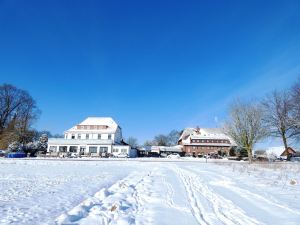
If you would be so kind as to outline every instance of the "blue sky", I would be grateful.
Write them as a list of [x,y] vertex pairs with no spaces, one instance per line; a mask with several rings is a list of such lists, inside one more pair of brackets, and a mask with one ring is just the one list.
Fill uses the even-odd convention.
[[300,73],[300,1],[127,1],[66,1],[58,0],[44,1],[0,0],[0,83],[10,83],[27,90],[35,98],[42,113],[35,125],[37,129],[49,130],[54,133],[60,133],[89,116],[111,116],[117,120],[122,127],[125,137],[132,136],[137,137],[141,143],[159,133],[167,133],[173,129],[182,129],[189,126],[215,127],[225,119],[228,104],[235,98],[258,98],[271,90],[287,88],[296,80]]

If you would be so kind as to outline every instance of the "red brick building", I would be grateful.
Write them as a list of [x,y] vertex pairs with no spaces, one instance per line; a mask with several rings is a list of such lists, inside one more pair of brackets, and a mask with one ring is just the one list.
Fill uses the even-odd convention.
[[216,154],[221,151],[228,154],[230,149],[234,145],[228,136],[223,133],[221,129],[217,128],[186,128],[183,132],[178,142],[178,144],[183,146],[183,152],[195,155],[196,156],[200,154],[204,155],[211,154]]

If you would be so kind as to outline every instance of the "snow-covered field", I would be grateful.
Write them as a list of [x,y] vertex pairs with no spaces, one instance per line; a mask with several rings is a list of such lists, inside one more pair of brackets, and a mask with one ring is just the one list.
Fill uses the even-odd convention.
[[250,165],[246,163],[205,163],[201,161],[186,160],[170,161],[159,161],[155,160],[145,161],[134,160],[130,161],[86,161],[74,160],[70,161],[50,160],[18,160],[0,159],[0,224],[84,224],[88,225],[97,224],[169,224],[173,225],[206,224],[243,224],[247,225],[256,224],[300,224],[300,164],[256,164]]

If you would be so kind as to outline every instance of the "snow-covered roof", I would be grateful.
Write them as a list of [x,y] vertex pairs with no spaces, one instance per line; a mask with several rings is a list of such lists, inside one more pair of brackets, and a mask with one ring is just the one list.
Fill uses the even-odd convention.
[[185,139],[189,137],[189,136],[193,138],[194,139],[201,138],[208,138],[206,139],[214,138],[221,139],[223,138],[228,139],[230,138],[226,135],[224,133],[221,128],[198,128],[200,129],[194,128],[186,128],[183,132],[180,138],[181,139]]
[[[70,129],[64,132],[67,133],[72,132],[85,131],[90,132],[88,131],[93,131],[97,130],[97,132],[113,133],[117,130],[118,126],[118,124],[110,117],[88,117],[80,123],[76,125]],[[85,126],[84,130],[80,127]],[[102,126],[100,127],[96,127],[95,129],[95,126]]]
[[174,146],[160,146],[160,151],[173,152],[182,152],[182,146],[178,145]]
[[117,125],[115,121],[110,117],[89,117],[87,118],[79,124],[77,125],[102,125],[113,126],[117,127]]
[[275,147],[270,147],[266,149],[266,153],[269,155],[275,155],[279,157],[285,150],[285,147],[283,146],[279,146]]

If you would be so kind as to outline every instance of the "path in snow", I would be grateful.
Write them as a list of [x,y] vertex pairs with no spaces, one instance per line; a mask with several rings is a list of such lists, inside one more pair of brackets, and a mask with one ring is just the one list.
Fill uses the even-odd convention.
[[[84,225],[93,224],[123,224],[170,224],[170,221],[177,221],[172,224],[196,224],[189,208],[186,200],[180,200],[180,192],[177,192],[169,179],[171,177],[166,177],[166,173],[172,172],[163,167],[156,167],[146,168],[142,171],[132,173],[127,177],[120,180],[109,188],[97,192],[94,197],[89,198],[68,212],[63,214],[56,219],[56,224],[80,224]],[[181,188],[176,187],[177,190]]]

